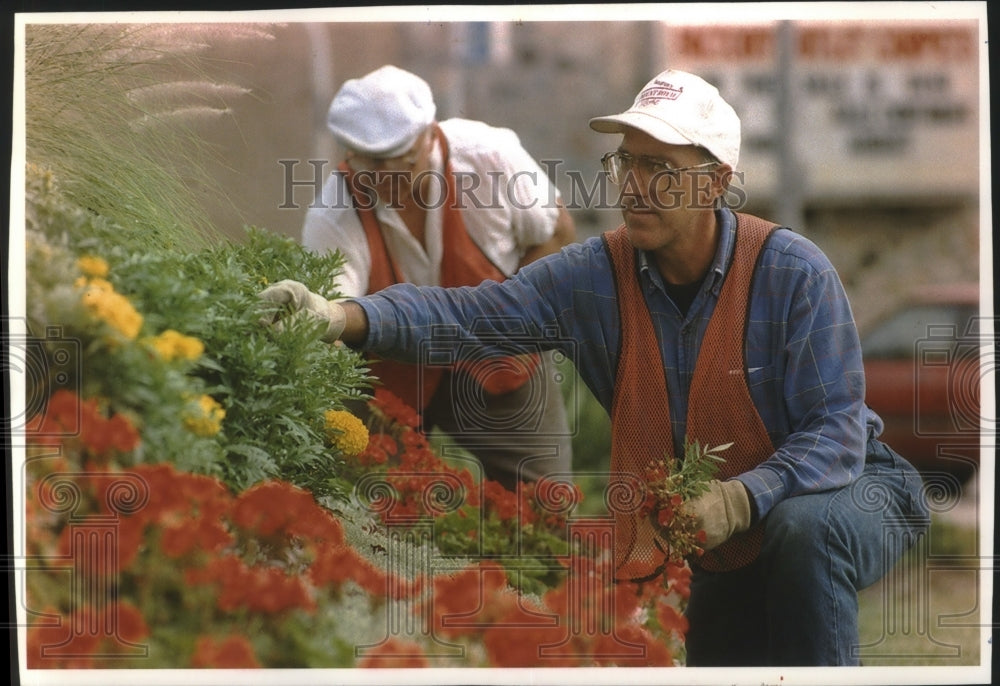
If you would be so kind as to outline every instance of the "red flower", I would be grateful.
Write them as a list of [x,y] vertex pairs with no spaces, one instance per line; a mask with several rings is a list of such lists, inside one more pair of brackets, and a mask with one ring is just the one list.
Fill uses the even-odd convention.
[[50,607],[44,611],[45,616],[29,626],[27,632],[27,666],[32,669],[66,668],[71,669],[94,668],[94,659],[99,653],[102,632],[92,630],[76,632],[72,630],[74,626],[91,627],[93,618],[90,609],[86,607],[79,609],[81,616],[67,616]]
[[591,649],[599,665],[630,667],[657,667],[672,666],[673,662],[672,656],[667,646],[647,631],[636,624],[620,624],[615,626],[614,632],[605,632],[598,637]]
[[688,630],[688,621],[686,617],[677,611],[677,609],[665,602],[657,602],[656,614],[657,620],[664,631],[676,633],[680,637],[685,636]]
[[150,635],[149,629],[141,612],[132,604],[127,601],[120,600],[114,607],[112,611],[116,617],[118,625],[118,636],[130,642],[137,642]]
[[[195,551],[216,552],[233,542],[222,516],[230,509],[232,499],[225,487],[216,478],[176,471],[170,464],[158,465],[140,465],[123,474],[143,481],[146,499],[135,512],[120,518],[118,543],[120,559],[124,567],[130,564],[143,540],[148,525],[155,525],[162,528],[160,544],[164,553],[174,559]],[[98,499],[107,508],[107,491],[120,477],[113,475],[96,474],[91,480]]]
[[183,521],[173,526],[165,526],[162,531],[160,542],[163,553],[172,558],[178,558],[195,551],[218,552],[232,543],[233,537],[220,521],[200,517],[196,519]]
[[569,562],[569,573],[564,583],[544,595],[545,605],[563,617],[570,626],[603,627],[615,623],[632,621],[641,605],[645,602],[646,596],[642,587],[629,583],[614,583],[613,569],[602,569],[600,562],[587,557],[574,555]]
[[380,598],[385,596],[387,585],[387,575],[383,570],[351,548],[353,563],[350,570],[350,578],[370,595],[376,598]]
[[469,469],[462,469],[456,473],[465,491],[465,504],[476,509],[481,503],[481,490],[479,484]]
[[361,453],[356,456],[357,461],[364,466],[372,466],[386,464],[391,457],[395,457],[398,453],[399,447],[396,441],[393,437],[383,433],[372,433],[369,438],[369,442],[366,448]]
[[315,543],[338,545],[343,541],[343,531],[339,522],[325,509],[320,506],[309,492],[283,481],[269,481],[251,487],[238,496],[231,511],[231,519],[237,526],[261,536],[283,535],[298,536]]
[[212,521],[221,519],[232,505],[232,497],[224,485],[217,478],[178,471],[170,464],[137,466],[129,471],[145,480],[148,498],[144,508],[135,515],[153,523],[166,526],[188,526],[200,520]]
[[677,593],[682,599],[686,599],[690,597],[690,586],[692,574],[692,569],[685,564],[676,564],[668,562],[665,571],[665,576],[669,583],[669,590]]
[[429,662],[423,650],[417,643],[398,639],[391,637],[379,644],[366,654],[356,665],[360,668],[423,668],[429,666]]
[[396,395],[382,388],[376,388],[371,402],[372,406],[379,410],[394,421],[404,426],[415,428],[419,426],[420,420],[419,414],[405,403]]
[[146,484],[147,500],[144,508],[132,516],[143,521],[156,521],[167,511],[175,507],[180,474],[171,464],[164,463],[155,465],[141,465],[131,469],[132,473],[139,475]]
[[105,607],[94,608],[88,605],[79,608],[69,615],[63,615],[51,607],[46,609],[43,617],[29,627],[27,635],[28,668],[58,668],[77,669],[100,667],[99,658],[114,658],[120,641],[138,642],[149,635],[149,629],[139,610],[129,602],[121,601]]
[[663,464],[659,462],[655,462],[648,467],[646,473],[646,480],[650,483],[657,483],[666,479],[668,475],[666,470]]
[[496,513],[501,520],[516,522],[521,511],[521,502],[518,495],[508,490],[498,482],[486,479],[482,487],[482,494],[488,509]]
[[233,634],[220,640],[212,636],[199,636],[197,640],[194,654],[191,661],[191,666],[197,668],[221,668],[226,669],[257,668],[261,666],[257,660],[252,646],[245,636]]
[[285,529],[296,517],[299,504],[297,494],[291,489],[286,489],[283,483],[269,481],[254,486],[241,493],[236,499],[230,514],[232,520],[235,525],[261,536],[270,536]]
[[454,575],[440,575],[434,578],[433,584],[432,607],[423,606],[423,611],[429,611],[433,617],[435,631],[443,635],[454,636],[470,633],[477,633],[490,624],[508,603],[513,601],[515,595],[506,591],[508,583],[505,571],[497,564],[483,563],[468,568]]
[[139,445],[140,439],[138,432],[127,417],[121,414],[114,414],[106,423],[105,427],[107,434],[108,444],[117,451],[123,453],[132,451]]
[[502,607],[503,611],[494,622],[483,628],[483,642],[492,666],[503,668],[550,667],[568,667],[579,666],[581,650],[575,642],[567,640],[569,636],[568,622],[554,621],[552,615],[522,599],[518,602],[512,602]]
[[249,567],[233,556],[227,555],[212,559],[204,568],[187,570],[186,579],[189,584],[205,584],[217,586],[218,594],[216,602],[218,609],[224,612],[233,612],[245,607],[248,611],[274,614],[297,608],[310,612],[315,610],[315,601],[301,576],[288,576],[282,569],[274,567]]
[[250,570],[245,604],[248,609],[268,614],[276,614],[296,608],[311,612],[316,608],[315,601],[301,577],[288,575],[281,569],[274,567],[255,567]]
[[314,586],[320,587],[330,584],[338,587],[345,581],[352,577],[350,567],[356,560],[356,553],[350,547],[341,545],[326,547],[318,551],[316,556],[308,568],[308,575]]
[[75,393],[61,388],[50,396],[46,405],[45,413],[33,416],[26,425],[27,432],[31,438],[32,443],[44,445],[57,445],[61,443],[63,436],[74,435],[79,432],[80,418],[80,399]]
[[98,405],[98,400],[94,398],[83,401],[74,393],[65,389],[59,389],[49,398],[44,415],[33,417],[27,425],[33,443],[45,445],[60,445],[65,437],[78,436],[81,443],[94,457],[106,457],[112,449],[119,452],[129,452],[139,446],[140,435],[128,418],[120,414],[115,414],[110,419],[105,417]]
[[89,399],[80,405],[81,415],[80,439],[92,455],[99,457],[108,455],[112,448],[121,452],[128,452],[139,445],[139,437],[138,433],[127,418],[119,414],[115,414],[111,419],[106,419],[99,409],[96,399]]
[[411,470],[428,471],[439,471],[445,467],[436,454],[430,449],[423,434],[408,430],[401,438],[404,450],[400,457],[400,466]]
[[354,581],[370,594],[378,598],[386,597],[387,577],[384,571],[359,554],[354,548],[346,545],[324,547],[319,550],[315,559],[308,569],[308,577],[316,587],[320,587],[330,584],[338,587],[346,581]]

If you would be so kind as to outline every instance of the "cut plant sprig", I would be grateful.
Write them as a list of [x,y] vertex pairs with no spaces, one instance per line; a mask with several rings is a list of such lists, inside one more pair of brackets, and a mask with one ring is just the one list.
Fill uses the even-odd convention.
[[691,555],[700,555],[705,538],[704,531],[698,529],[693,514],[688,511],[687,503],[708,490],[708,483],[714,478],[725,459],[719,454],[734,444],[728,443],[713,447],[701,444],[697,441],[686,441],[683,461],[669,455],[651,462],[646,473],[646,498],[640,513],[650,518],[660,537],[654,542],[668,563],[681,564]]

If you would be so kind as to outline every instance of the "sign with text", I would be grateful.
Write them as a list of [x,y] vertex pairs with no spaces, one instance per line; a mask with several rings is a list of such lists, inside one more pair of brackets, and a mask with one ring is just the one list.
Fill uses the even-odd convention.
[[[979,26],[976,20],[939,21],[799,21],[728,25],[663,26],[667,65],[697,73],[716,85],[740,115],[743,125],[742,169],[747,192],[772,196],[778,191],[781,136],[791,137],[790,159],[802,184],[802,196],[812,200],[850,197],[947,199],[975,195],[979,190],[980,140]],[[788,83],[787,100],[790,117],[783,120],[779,106],[782,83]]]

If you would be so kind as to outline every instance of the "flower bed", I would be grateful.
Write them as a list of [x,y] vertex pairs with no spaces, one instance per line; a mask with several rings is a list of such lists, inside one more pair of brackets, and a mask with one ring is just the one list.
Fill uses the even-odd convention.
[[185,252],[163,248],[141,250],[98,217],[67,203],[44,170],[29,169],[27,350],[39,373],[30,379],[23,430],[28,439],[24,468],[24,554],[33,562],[26,574],[28,668],[339,667],[514,667],[669,666],[683,660],[688,570],[682,563],[665,564],[663,575],[645,584],[612,583],[609,518],[574,515],[581,493],[571,484],[545,479],[510,492],[438,457],[418,427],[416,414],[390,395],[371,390],[363,360],[346,348],[321,344],[308,320],[279,331],[260,326],[256,294],[264,285],[292,274],[329,298],[340,258],[312,256],[289,240],[251,229],[245,242]]

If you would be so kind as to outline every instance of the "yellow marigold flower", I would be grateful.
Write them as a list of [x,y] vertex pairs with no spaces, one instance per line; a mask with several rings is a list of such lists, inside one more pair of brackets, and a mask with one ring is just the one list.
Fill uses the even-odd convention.
[[189,360],[194,360],[200,357],[204,352],[204,345],[199,339],[182,334],[172,329],[168,329],[148,341],[150,345],[162,359],[169,361],[178,359]]
[[196,401],[197,408],[195,412],[189,412],[183,417],[185,427],[197,435],[207,437],[217,434],[221,429],[221,425],[226,413],[219,403],[210,396],[202,395]]
[[109,267],[107,263],[103,258],[95,256],[81,256],[77,261],[77,267],[85,276],[102,278],[107,276],[109,272]]
[[102,279],[93,279],[88,284],[82,296],[82,302],[95,317],[103,321],[123,335],[127,340],[134,340],[141,329],[143,318],[135,309],[126,297],[114,291],[110,284]]
[[341,452],[346,455],[356,455],[360,453],[367,447],[369,439],[368,429],[360,419],[347,411],[339,410],[329,410],[324,413],[326,433],[332,444]]
[[177,358],[188,360],[194,360],[202,356],[204,352],[204,344],[197,338],[182,335],[175,341],[175,350]]
[[114,292],[114,287],[108,280],[100,277],[90,278],[81,277],[76,280],[75,284],[76,286],[102,292]]

